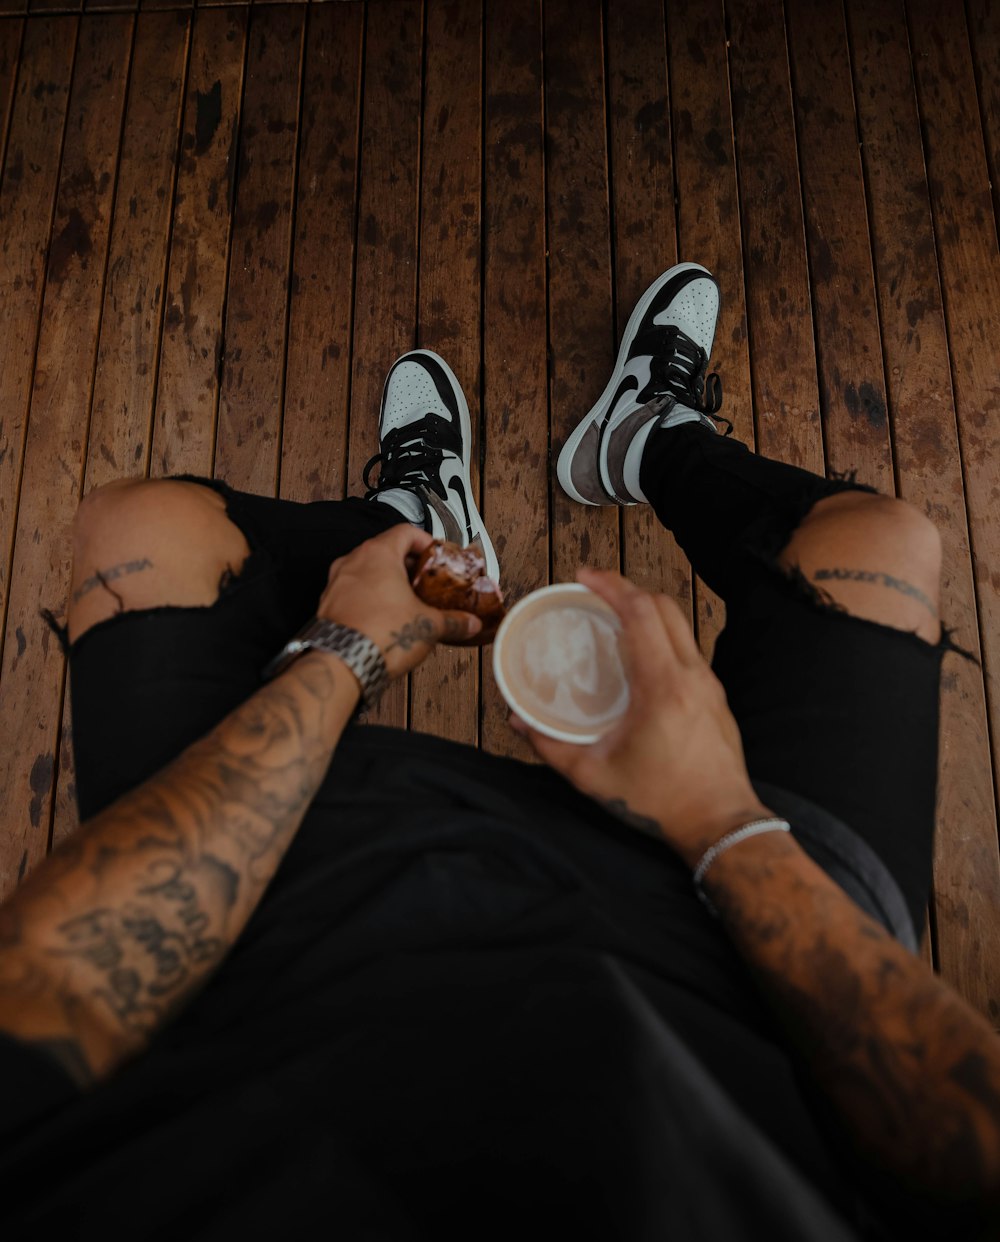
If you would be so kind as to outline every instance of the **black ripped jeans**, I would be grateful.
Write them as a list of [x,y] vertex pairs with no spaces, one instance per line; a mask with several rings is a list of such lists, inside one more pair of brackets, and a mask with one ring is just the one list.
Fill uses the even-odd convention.
[[[848,616],[776,565],[775,557],[815,501],[856,484],[848,480],[829,480],[752,454],[743,445],[695,423],[653,433],[644,455],[641,483],[662,522],[672,530],[700,576],[726,600],[728,621],[712,661],[741,730],[750,774],[767,806],[791,816],[776,790],[788,791],[831,813],[869,845],[894,878],[917,928],[929,893],[936,789],[941,654],[952,646],[947,635],[936,648],[910,634]],[[228,515],[243,531],[252,552],[239,575],[221,584],[219,600],[208,608],[167,607],[119,614],[89,629],[72,647],[70,665],[78,799],[83,819],[154,773],[259,687],[261,668],[314,612],[331,561],[402,518],[389,506],[356,500],[302,504],[238,493],[212,480],[196,479],[225,495]]]

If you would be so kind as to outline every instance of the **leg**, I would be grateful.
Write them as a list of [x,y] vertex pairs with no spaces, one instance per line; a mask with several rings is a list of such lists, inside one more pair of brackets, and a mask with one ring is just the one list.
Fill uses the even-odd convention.
[[895,877],[919,926],[930,885],[937,769],[939,673],[946,640],[937,644],[940,540],[935,527],[908,505],[751,454],[745,447],[695,424],[657,431],[643,457],[642,482],[661,519],[672,529],[699,574],[726,599],[728,620],[712,661],[740,726],[751,776],[801,795],[838,817],[867,840]]
[[260,669],[313,613],[332,561],[371,536],[402,520],[394,508],[355,500],[298,504],[234,492],[220,484],[186,480],[122,481],[94,491],[81,505],[74,527],[74,559],[68,629],[78,803],[85,819],[161,768],[249,696],[261,684]]

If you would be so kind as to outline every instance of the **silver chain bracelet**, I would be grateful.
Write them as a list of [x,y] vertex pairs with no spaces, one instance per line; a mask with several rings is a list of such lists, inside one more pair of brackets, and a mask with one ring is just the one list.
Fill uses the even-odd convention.
[[768,818],[751,822],[728,834],[705,852],[695,868],[692,877],[695,889],[701,901],[713,916],[718,917],[718,912],[703,889],[701,883],[707,871],[718,856],[735,844],[750,837],[773,831],[790,832],[791,827],[788,821],[777,818]]

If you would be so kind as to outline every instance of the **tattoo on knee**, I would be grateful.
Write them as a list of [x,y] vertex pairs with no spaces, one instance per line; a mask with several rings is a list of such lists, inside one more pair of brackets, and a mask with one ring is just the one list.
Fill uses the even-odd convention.
[[838,580],[871,583],[884,586],[897,591],[914,599],[924,606],[937,618],[938,610],[926,594],[913,585],[886,573],[878,571],[869,571],[838,568],[834,569],[820,569],[813,572],[812,576],[816,581]]
[[72,600],[75,603],[98,586],[103,586],[118,602],[120,609],[124,606],[121,596],[109,586],[110,581],[154,567],[152,563],[147,557],[139,559],[121,563],[104,570],[98,570],[84,581],[80,587],[73,593]]

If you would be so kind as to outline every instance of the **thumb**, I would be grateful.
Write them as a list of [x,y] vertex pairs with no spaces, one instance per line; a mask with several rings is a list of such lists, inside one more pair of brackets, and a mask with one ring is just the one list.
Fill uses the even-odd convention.
[[458,643],[471,638],[480,632],[482,628],[482,621],[472,613],[460,611],[443,611],[439,613],[440,625],[438,636],[438,640],[448,643]]
[[508,720],[513,730],[527,739],[542,760],[561,774],[568,775],[574,761],[579,757],[580,746],[554,739],[532,728],[513,712]]

